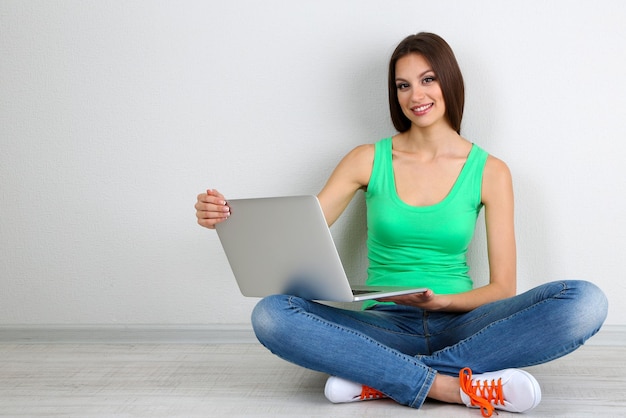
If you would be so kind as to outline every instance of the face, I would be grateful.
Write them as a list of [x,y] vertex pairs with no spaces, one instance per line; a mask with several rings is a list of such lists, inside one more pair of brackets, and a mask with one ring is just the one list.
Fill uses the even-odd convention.
[[440,123],[448,124],[445,114],[445,105],[441,88],[435,73],[428,62],[421,54],[409,54],[397,60],[395,70],[395,79],[399,104],[405,116],[411,121],[412,125],[423,128],[430,127]]

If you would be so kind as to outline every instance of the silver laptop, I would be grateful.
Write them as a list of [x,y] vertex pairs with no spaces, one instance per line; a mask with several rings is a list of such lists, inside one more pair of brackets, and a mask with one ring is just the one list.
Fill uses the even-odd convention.
[[424,292],[425,288],[393,287],[351,287],[337,251],[317,197],[312,195],[228,200],[232,216],[227,220],[216,225],[216,230],[242,295],[252,297],[263,297],[274,294],[288,294],[302,297],[306,299],[343,302],[360,301],[404,294]]

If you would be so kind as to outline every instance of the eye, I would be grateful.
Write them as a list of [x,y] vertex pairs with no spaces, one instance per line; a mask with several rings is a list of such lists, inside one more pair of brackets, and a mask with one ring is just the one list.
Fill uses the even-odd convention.
[[425,77],[424,77],[422,81],[423,84],[431,84],[435,82],[437,80],[435,76],[433,75],[429,75]]
[[404,82],[400,82],[396,84],[397,89],[402,91],[407,89],[411,86],[408,83]]

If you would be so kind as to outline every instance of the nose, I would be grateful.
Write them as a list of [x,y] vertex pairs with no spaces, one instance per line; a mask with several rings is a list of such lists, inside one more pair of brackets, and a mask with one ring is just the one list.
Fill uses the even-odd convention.
[[420,102],[424,99],[425,95],[424,90],[419,84],[413,88],[412,92],[412,96],[411,98],[413,102]]

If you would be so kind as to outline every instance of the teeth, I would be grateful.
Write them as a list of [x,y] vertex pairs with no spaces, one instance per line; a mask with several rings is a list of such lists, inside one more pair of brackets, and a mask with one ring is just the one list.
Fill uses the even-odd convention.
[[423,111],[427,109],[431,106],[431,104],[427,104],[427,105],[420,106],[416,108],[414,109],[419,112]]

